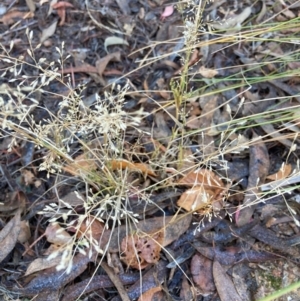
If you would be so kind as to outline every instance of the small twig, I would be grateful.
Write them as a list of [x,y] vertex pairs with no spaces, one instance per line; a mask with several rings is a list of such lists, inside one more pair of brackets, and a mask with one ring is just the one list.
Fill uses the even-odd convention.
[[102,261],[101,266],[105,271],[109,277],[110,279],[114,284],[119,293],[122,300],[123,301],[130,301],[130,300],[126,291],[122,283],[117,275],[115,275],[111,267],[108,266],[108,264]]

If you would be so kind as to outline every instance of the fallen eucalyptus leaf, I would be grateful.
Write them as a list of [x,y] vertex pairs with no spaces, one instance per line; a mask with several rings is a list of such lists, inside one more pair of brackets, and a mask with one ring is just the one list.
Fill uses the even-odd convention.
[[124,45],[129,46],[128,42],[122,38],[118,37],[111,36],[111,37],[106,38],[104,43],[104,47],[106,51],[107,52],[108,52],[107,47],[113,45]]
[[56,21],[47,28],[45,28],[42,32],[42,34],[40,40],[41,43],[48,39],[50,37],[54,34],[57,26],[57,22],[59,21]]

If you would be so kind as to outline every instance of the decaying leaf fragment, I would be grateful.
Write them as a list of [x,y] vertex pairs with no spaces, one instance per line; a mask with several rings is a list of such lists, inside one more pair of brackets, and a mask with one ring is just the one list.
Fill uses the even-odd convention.
[[164,232],[162,229],[161,231],[148,235],[145,234],[141,235],[135,234],[129,235],[124,238],[121,243],[121,248],[122,252],[121,255],[121,259],[130,267],[138,269],[142,269],[148,266],[149,264],[158,262],[160,255],[161,247],[163,243],[164,239]]

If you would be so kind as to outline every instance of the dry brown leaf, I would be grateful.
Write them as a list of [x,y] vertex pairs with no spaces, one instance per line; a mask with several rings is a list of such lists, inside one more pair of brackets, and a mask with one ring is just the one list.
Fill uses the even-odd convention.
[[71,4],[71,3],[63,1],[59,1],[61,2],[51,4],[52,8],[57,10],[57,14],[59,15],[60,19],[59,27],[60,26],[61,26],[65,23],[66,9],[67,8],[75,7]]
[[177,184],[193,187],[182,194],[180,198],[177,202],[177,205],[183,208],[187,211],[197,211],[198,213],[205,214],[205,212],[221,208],[219,208],[221,204],[217,204],[220,199],[224,193],[225,189],[224,185],[220,178],[212,171],[205,169],[199,169],[201,170],[192,171],[179,180]]
[[[56,291],[60,289],[72,281],[82,273],[85,271],[89,262],[96,259],[91,259],[87,256],[80,253],[74,256],[70,272],[68,273],[64,270],[57,271],[56,267],[52,267],[48,269],[43,270],[39,272],[38,277],[34,277],[26,286],[22,288],[22,294],[28,296],[32,296],[40,294],[42,292]],[[59,300],[57,299],[49,299],[52,300]],[[39,300],[45,300],[44,298]]]
[[59,71],[59,72],[64,74],[71,73],[76,73],[80,72],[87,73],[98,73],[97,68],[89,64],[85,63],[81,65],[76,67],[66,68],[64,69]]
[[99,241],[103,232],[105,228],[105,224],[97,219],[95,216],[90,216],[84,220],[81,224],[79,230],[78,234],[77,232],[77,237],[80,238],[83,236],[84,236],[88,239],[94,238],[93,239],[97,240],[95,241]]
[[126,160],[113,160],[108,163],[111,165],[112,170],[124,169],[128,168],[130,170],[134,171],[138,171],[144,173],[144,174],[156,177],[156,175],[154,171],[146,164],[142,163],[133,163]]
[[66,195],[59,199],[59,201],[60,205],[69,208],[78,206],[82,206],[84,205],[84,201],[85,197],[80,193],[79,192],[75,193],[73,190]]
[[119,62],[121,59],[121,52],[113,52],[115,53],[108,54],[104,57],[96,61],[96,68],[99,75],[100,76],[102,76],[107,66],[110,61],[115,61]]
[[83,153],[75,158],[73,162],[63,168],[64,171],[69,173],[75,176],[78,176],[82,174],[85,174],[97,169],[97,164],[96,166],[95,160],[91,159],[88,158],[87,154]]
[[59,265],[62,259],[62,253],[60,253],[54,258],[49,259],[47,258],[38,258],[32,261],[29,265],[24,276],[30,275],[30,274],[53,267],[55,267]]
[[149,235],[144,234],[142,235],[135,234],[129,235],[124,238],[121,243],[121,249],[122,251],[121,256],[121,260],[125,262],[129,266],[136,269],[143,269],[149,265],[149,264],[158,262],[160,255],[161,247],[163,243],[164,239],[164,232],[163,230]]
[[201,291],[199,292],[202,294],[206,295],[211,293],[215,291],[215,285],[214,283],[212,270],[213,262],[209,259],[198,253],[193,256],[193,257],[191,261],[191,271],[192,277],[194,282]]
[[0,17],[0,22],[1,22],[5,25],[9,25],[13,24],[17,21],[21,19],[24,19],[28,12],[14,11],[8,11],[1,19]]
[[204,77],[207,78],[211,78],[215,77],[218,73],[218,71],[214,69],[204,68],[206,67],[202,66],[200,67],[198,72]]
[[48,242],[53,243],[57,245],[64,245],[68,244],[71,240],[71,237],[69,233],[57,223],[52,223],[48,225],[45,231],[45,233]]
[[186,126],[191,129],[199,129],[201,125],[201,122],[198,116],[193,115],[193,116],[188,117],[187,121],[186,122]]
[[14,248],[18,238],[18,236],[20,232],[20,225],[21,219],[20,221],[21,215],[21,210],[18,210],[15,215],[5,226],[1,231],[0,234],[0,264],[5,258],[13,249]]
[[213,274],[214,280],[219,296],[222,301],[242,301],[241,297],[239,296],[231,279],[219,262],[215,260],[213,264]]
[[55,22],[51,24],[48,28],[45,28],[42,32],[42,34],[40,38],[40,42],[42,43],[54,34],[57,26],[57,21],[55,21]]
[[211,205],[212,202],[214,198],[214,194],[211,190],[207,189],[206,189],[202,186],[196,186],[196,187],[189,189],[183,193],[177,203],[178,206],[181,207],[187,211],[196,211],[200,209],[202,209],[210,205]]
[[59,1],[61,2],[53,3],[51,5],[53,9],[60,9],[71,8],[75,7],[70,3],[65,1]]
[[187,174],[180,179],[177,183],[177,184],[192,187],[199,185],[197,186],[202,186],[207,189],[210,189],[214,191],[215,195],[218,195],[224,189],[224,185],[222,181],[213,171],[206,169],[198,169],[193,171],[192,171]]
[[[165,216],[145,219],[134,225],[131,233],[138,231],[146,233],[151,233],[158,232],[164,229],[164,240],[162,246],[167,246],[179,238],[182,234],[186,232],[190,225],[192,218],[192,214],[181,214],[183,215],[171,216]],[[109,244],[109,252],[119,252],[119,247],[120,241],[128,235],[128,225],[123,225],[115,229],[112,234],[111,231],[105,231],[101,239],[100,244],[100,248],[105,249]]]
[[182,283],[180,293],[180,297],[182,301],[187,301],[196,300],[196,289],[193,284],[192,286],[186,278],[185,276],[182,280]]
[[165,296],[163,294],[161,287],[155,287],[150,289],[144,293],[139,297],[138,301],[164,301]]
[[290,175],[292,171],[292,167],[291,164],[283,164],[279,171],[273,174],[267,176],[266,179],[274,181],[279,180],[285,179],[286,178]]

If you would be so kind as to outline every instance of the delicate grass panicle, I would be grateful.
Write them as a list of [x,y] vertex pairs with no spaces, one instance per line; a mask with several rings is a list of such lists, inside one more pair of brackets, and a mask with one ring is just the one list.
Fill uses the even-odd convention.
[[[190,174],[205,170],[219,175],[219,200],[224,201],[225,184],[231,184],[226,172],[229,157],[237,153],[242,157],[249,157],[249,147],[257,144],[278,141],[291,150],[288,157],[292,156],[298,138],[299,104],[287,109],[287,104],[297,97],[285,84],[280,84],[284,93],[278,95],[266,92],[262,97],[255,89],[256,85],[267,83],[277,88],[279,80],[289,78],[299,74],[293,63],[298,60],[299,50],[279,55],[274,51],[261,47],[273,43],[295,44],[300,40],[290,29],[297,26],[294,20],[273,24],[269,22],[244,22],[249,19],[250,6],[244,11],[246,19],[228,22],[216,20],[207,27],[202,15],[210,11],[205,9],[210,1],[189,1],[177,3],[177,11],[191,14],[193,19],[183,18],[181,38],[184,42],[182,49],[150,59],[144,66],[172,55],[181,57],[183,65],[170,80],[170,91],[162,91],[169,95],[161,102],[152,101],[158,106],[148,114],[153,114],[158,130],[157,137],[152,136],[152,128],[146,128],[145,114],[141,109],[131,113],[125,111],[126,96],[131,93],[129,84],[106,86],[102,95],[96,94],[92,106],[86,104],[85,94],[86,84],[75,86],[70,76],[61,76],[69,58],[64,51],[64,45],[57,49],[56,61],[49,62],[44,58],[36,59],[35,54],[39,52],[41,45],[34,46],[32,42],[32,32],[27,31],[29,46],[26,56],[15,57],[11,55],[13,43],[6,47],[0,44],[2,52],[0,58],[6,67],[1,70],[3,79],[7,73],[14,76],[7,84],[0,79],[0,118],[2,125],[1,138],[11,137],[9,151],[22,141],[31,141],[38,149],[40,170],[46,170],[55,180],[52,189],[60,202],[48,204],[40,213],[47,217],[54,230],[66,240],[51,257],[62,257],[58,269],[71,270],[74,252],[84,253],[93,249],[102,254],[106,251],[101,249],[91,230],[92,225],[97,223],[101,229],[109,226],[113,228],[120,224],[138,223],[137,215],[127,208],[130,194],[149,203],[151,193],[178,186],[178,179]],[[160,174],[160,178],[145,181],[141,171],[138,176],[126,168],[115,168],[126,160],[143,162],[150,157],[148,164]],[[289,184],[265,187],[263,196],[259,190],[263,187],[256,178],[257,198],[252,202],[259,202],[274,194],[285,194],[292,180],[299,177],[299,168],[285,179]],[[70,181],[77,176],[76,189],[77,199],[83,209],[79,212],[75,208],[78,203],[72,205],[60,198],[59,188]],[[223,60],[229,58],[226,50],[232,46],[232,54],[242,65],[218,68],[208,57],[220,53]],[[127,139],[129,135],[142,144],[144,140],[153,143],[155,151],[145,155],[139,146],[128,147]],[[60,98],[59,108],[55,112],[40,105],[41,95]],[[202,191],[208,202],[215,192],[196,187],[196,182],[190,184],[191,189],[187,196]],[[265,106],[264,110],[254,111],[258,105],[277,99],[275,104]],[[202,212],[208,216],[215,214],[213,206],[208,204]],[[259,127],[262,137],[254,138],[246,134]],[[40,109],[47,117],[40,120],[33,114]],[[166,116],[174,126],[170,129],[164,120],[160,120],[158,116]],[[56,94],[49,88],[54,83],[61,87]],[[191,211],[196,210],[200,196],[195,198]],[[245,52],[257,56],[256,60],[246,57]],[[139,91],[150,99],[151,91]],[[237,184],[230,193],[238,195]],[[239,10],[239,1],[232,1]],[[288,205],[292,216],[296,212]],[[207,179],[207,186],[214,182]],[[65,229],[76,234],[71,236]],[[194,117],[190,111],[196,111]],[[23,70],[29,71],[24,75]]]
[[[64,53],[64,43],[60,49],[57,48],[58,58],[57,62],[47,63],[45,59],[35,60],[35,54],[39,49],[40,45],[34,48],[31,43],[32,33],[27,32],[30,48],[27,52],[28,56],[27,60],[23,57],[13,58],[2,44],[1,47],[5,54],[3,60],[9,65],[3,73],[9,72],[14,74],[15,88],[11,88],[8,84],[0,84],[0,98],[2,129],[1,137],[13,137],[9,146],[9,151],[22,140],[33,142],[35,146],[41,150],[43,155],[40,165],[39,170],[46,170],[50,174],[57,175],[57,187],[53,187],[55,191],[61,184],[59,178],[65,164],[75,164],[76,169],[75,175],[82,177],[83,183],[89,183],[100,190],[96,195],[87,187],[85,198],[78,194],[84,206],[84,211],[81,215],[74,210],[74,206],[67,204],[61,200],[60,206],[54,203],[46,206],[44,210],[40,213],[48,217],[50,223],[58,223],[62,227],[59,231],[72,228],[78,233],[83,223],[87,223],[87,218],[92,215],[99,221],[104,223],[100,216],[112,212],[105,217],[107,221],[112,220],[119,223],[121,218],[128,217],[137,222],[135,214],[127,210],[125,205],[130,184],[126,183],[126,174],[110,173],[106,163],[114,159],[122,158],[125,133],[128,128],[137,128],[145,115],[141,109],[133,113],[124,112],[125,96],[129,88],[127,84],[121,86],[112,84],[110,91],[105,91],[101,97],[97,93],[93,109],[85,105],[82,96],[85,86],[72,88],[69,76],[63,79],[58,70],[63,68],[68,58]],[[76,235],[72,236],[57,252],[52,253],[51,258],[61,255],[61,262],[57,268],[70,270],[72,266],[72,258],[75,251],[83,252],[91,244],[97,252],[102,252],[97,241],[89,234],[80,237]],[[46,88],[54,82],[58,82],[66,87],[69,92],[66,96],[63,96],[56,114],[39,105],[39,98],[42,93],[52,95]],[[19,76],[23,68],[30,68],[35,75],[35,79],[28,84],[28,76]],[[86,152],[85,166],[77,162],[73,152],[82,151]],[[46,110],[48,117],[42,120],[36,119],[32,113],[35,109]],[[96,138],[102,142],[97,149],[89,142]],[[99,167],[101,170],[97,173],[93,172]],[[25,105],[23,99],[29,100]],[[74,216],[77,220],[75,224]],[[91,226],[87,225],[87,229]]]

